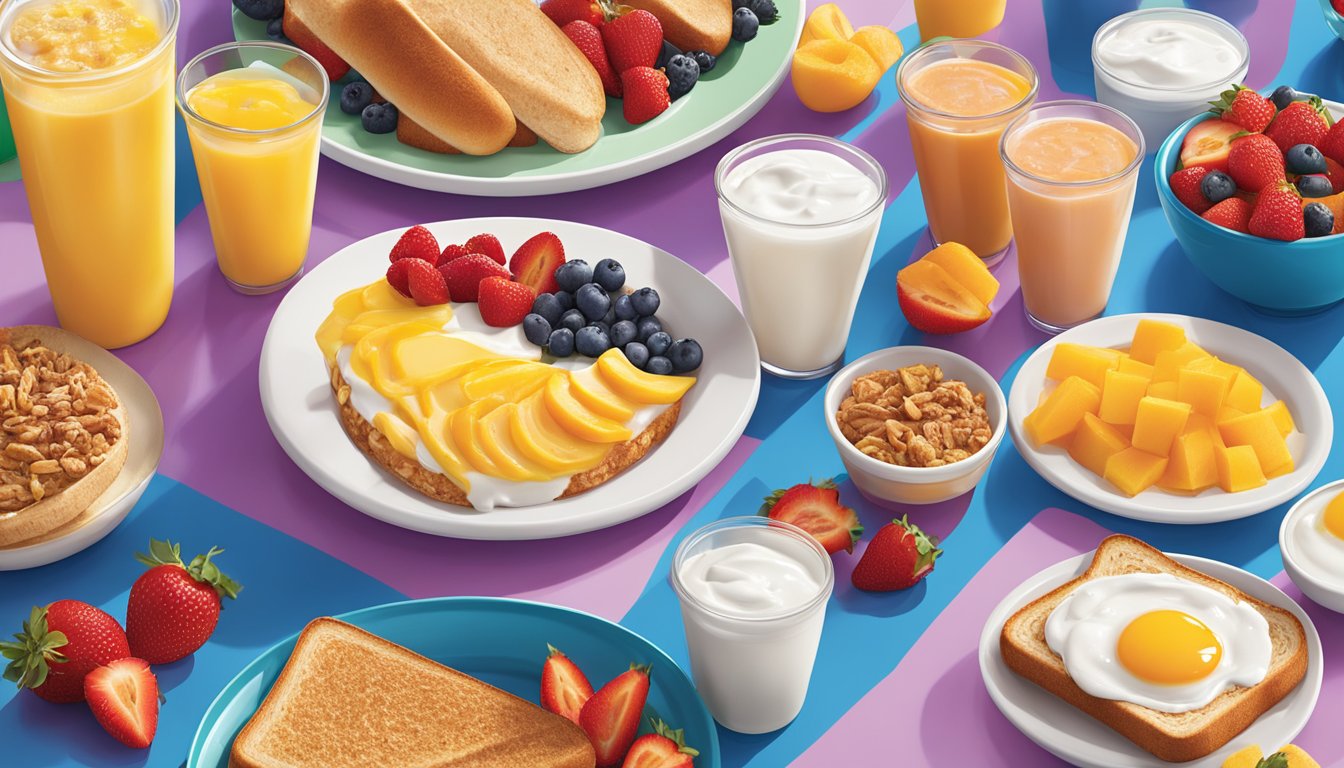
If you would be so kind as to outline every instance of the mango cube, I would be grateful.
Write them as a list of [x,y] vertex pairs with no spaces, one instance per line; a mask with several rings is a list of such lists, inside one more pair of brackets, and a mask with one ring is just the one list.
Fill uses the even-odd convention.
[[1150,364],[1139,361],[1128,355],[1121,357],[1117,368],[1120,372],[1138,375],[1151,380],[1154,374],[1154,367]]
[[1215,445],[1222,445],[1224,444],[1220,433],[1214,420],[1205,415],[1192,412],[1184,430],[1182,431],[1182,435],[1188,434],[1197,431],[1203,431],[1207,433]]
[[1157,353],[1154,367],[1153,382],[1159,382],[1170,381],[1175,382],[1178,377],[1179,370],[1200,359],[1212,356],[1193,343],[1187,342],[1176,349],[1164,350]]
[[1183,431],[1192,411],[1191,405],[1186,403],[1147,396],[1140,400],[1137,412],[1132,443],[1134,447],[1152,454],[1166,457],[1169,453],[1174,439]]
[[1226,492],[1233,493],[1256,488],[1265,485],[1267,481],[1258,461],[1254,449],[1250,446],[1224,447],[1215,446],[1215,461],[1217,469],[1219,487]]
[[1155,455],[1131,446],[1111,456],[1105,467],[1104,478],[1126,494],[1132,497],[1155,484],[1163,475],[1169,462],[1165,456]]
[[1171,400],[1176,400],[1178,392],[1178,382],[1174,381],[1153,382],[1149,386],[1147,392],[1148,396]]
[[1134,333],[1129,355],[1140,363],[1155,364],[1158,353],[1177,349],[1186,343],[1184,328],[1165,322],[1145,319],[1141,319],[1138,324]]
[[1273,477],[1293,470],[1293,458],[1272,414],[1264,409],[1221,422],[1217,425],[1228,448],[1249,446],[1253,449],[1260,468],[1266,477]]
[[1182,434],[1176,439],[1169,457],[1169,464],[1157,484],[1164,489],[1182,492],[1197,493],[1218,483],[1218,475],[1215,454],[1215,444],[1209,431],[1204,428]]
[[1115,425],[1134,423],[1139,401],[1147,394],[1149,380],[1140,376],[1121,372],[1117,369],[1105,371],[1101,402],[1098,414],[1102,421]]
[[1263,385],[1248,372],[1242,368],[1234,379],[1225,399],[1225,404],[1245,412],[1249,412],[1260,409],[1263,396]]
[[1081,465],[1099,476],[1104,474],[1107,462],[1111,456],[1129,447],[1129,442],[1117,429],[1091,413],[1085,413],[1082,422],[1075,432],[1069,446],[1070,456]]
[[1292,416],[1286,405],[1283,401],[1279,400],[1262,410],[1269,412],[1282,436],[1286,437],[1296,430],[1295,424]]
[[1118,350],[1068,343],[1060,343],[1055,347],[1047,368],[1047,377],[1060,382],[1071,376],[1077,376],[1099,388],[1103,386],[1105,372],[1117,368],[1121,354]]
[[1186,369],[1217,374],[1225,378],[1227,382],[1227,388],[1230,389],[1233,381],[1242,370],[1239,366],[1228,363],[1213,356],[1199,357],[1191,361],[1186,365]]
[[1239,410],[1228,406],[1221,407],[1214,418],[1215,423],[1218,424],[1245,415],[1245,412]]
[[1190,404],[1195,412],[1215,417],[1223,406],[1226,394],[1230,386],[1230,378],[1221,372],[1188,367],[1178,371],[1177,386],[1177,400]]
[[1073,434],[1086,413],[1096,414],[1100,405],[1101,393],[1098,387],[1077,376],[1070,376],[1062,381],[1054,391],[1024,419],[1023,425],[1029,439],[1038,446],[1058,441]]

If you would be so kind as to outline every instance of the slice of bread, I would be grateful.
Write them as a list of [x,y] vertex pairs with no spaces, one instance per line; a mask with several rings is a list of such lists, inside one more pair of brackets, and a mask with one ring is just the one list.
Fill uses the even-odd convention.
[[[461,151],[439,138],[403,113],[398,120],[396,131],[397,138],[402,144],[435,153],[459,155]],[[514,138],[508,143],[508,147],[529,147],[538,144],[538,136],[519,121]]]
[[660,21],[666,39],[683,51],[704,50],[717,57],[725,50],[731,38],[733,9],[732,0],[621,0],[622,4],[653,13]]
[[[1109,726],[1155,756],[1171,762],[1184,762],[1208,755],[1235,737],[1295,688],[1305,676],[1307,665],[1306,635],[1300,621],[1288,611],[1256,599],[1223,582],[1182,565],[1138,539],[1114,534],[1101,542],[1086,573],[1025,606],[1006,621],[999,640],[1002,657],[1009,668]],[[1255,686],[1230,688],[1203,708],[1182,713],[1164,713],[1128,702],[1091,697],[1076,685],[1059,657],[1047,645],[1044,630],[1049,614],[1078,586],[1093,578],[1133,573],[1168,573],[1212,589],[1251,605],[1268,621],[1273,651],[1267,676]]]
[[301,632],[292,655],[259,708],[233,743],[228,768],[593,768],[596,758],[585,732],[565,718],[349,624],[332,618],[317,618]]

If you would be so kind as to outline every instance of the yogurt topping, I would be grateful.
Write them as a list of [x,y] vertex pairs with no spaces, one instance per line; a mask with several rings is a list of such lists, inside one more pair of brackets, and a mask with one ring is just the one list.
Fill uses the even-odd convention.
[[870,208],[879,199],[878,185],[842,157],[818,150],[788,149],[775,151],[748,159],[732,170],[723,181],[723,195],[735,205],[754,216],[783,223],[806,225],[831,224],[851,218]]
[[1175,90],[1198,87],[1215,82],[1225,85],[1225,79],[1237,71],[1243,60],[1243,54],[1232,41],[1200,21],[1169,18],[1137,19],[1119,25],[1098,42],[1095,58],[1113,76],[1133,84]]
[[751,617],[785,614],[802,607],[814,599],[822,589],[822,584],[808,568],[782,549],[748,541],[726,545],[691,556],[681,566],[679,577],[687,592],[710,609],[723,614]]
[[1312,576],[1337,589],[1344,589],[1344,513],[1344,494],[1339,494],[1323,507],[1298,516],[1292,527],[1289,540],[1300,565]]

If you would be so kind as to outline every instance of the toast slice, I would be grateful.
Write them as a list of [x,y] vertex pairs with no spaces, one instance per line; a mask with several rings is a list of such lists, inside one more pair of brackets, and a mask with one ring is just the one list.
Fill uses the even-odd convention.
[[[1235,737],[1295,688],[1305,676],[1307,665],[1306,635],[1302,625],[1291,612],[1256,599],[1223,582],[1182,565],[1142,541],[1125,535],[1112,535],[1101,542],[1086,573],[1023,607],[1007,620],[1000,636],[1000,648],[1004,661],[1010,669],[1109,726],[1158,758],[1173,762],[1184,762],[1208,755]],[[1210,588],[1253,606],[1268,621],[1273,651],[1267,676],[1255,686],[1230,688],[1203,708],[1182,713],[1165,713],[1127,702],[1093,697],[1081,690],[1068,674],[1060,657],[1048,647],[1044,632],[1049,614],[1079,585],[1091,579],[1130,573],[1168,573]]]
[[301,632],[292,655],[257,712],[233,742],[228,768],[593,768],[597,759],[585,733],[569,720],[349,624],[330,618],[317,618]]
[[658,18],[663,28],[665,37],[682,51],[703,50],[717,57],[726,49],[731,37],[733,8],[731,0],[621,0],[623,4],[648,11]]

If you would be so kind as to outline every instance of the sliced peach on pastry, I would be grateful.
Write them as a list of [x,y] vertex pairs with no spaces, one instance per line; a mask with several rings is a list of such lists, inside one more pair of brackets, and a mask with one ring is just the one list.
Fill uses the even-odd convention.
[[612,349],[602,354],[595,365],[599,374],[612,391],[638,404],[670,404],[678,401],[695,384],[695,377],[683,376],[654,375],[640,370],[630,363],[620,350]]
[[624,423],[633,417],[639,406],[616,393],[599,373],[596,364],[587,368],[574,371],[570,374],[571,382],[571,392],[579,401],[599,415]]
[[453,442],[468,465],[477,472],[491,476],[500,477],[502,473],[495,463],[483,450],[478,439],[477,424],[481,416],[503,403],[496,397],[474,402],[451,415],[449,426]]
[[611,449],[611,443],[597,443],[578,438],[563,428],[550,414],[544,400],[544,393],[538,392],[524,399],[513,412],[511,427],[513,440],[519,451],[533,461],[558,474],[580,472],[594,467],[601,463]]
[[476,423],[477,438],[482,451],[489,457],[504,479],[519,481],[543,481],[551,478],[552,474],[526,457],[517,447],[513,438],[511,426],[517,407],[516,403],[509,402],[502,404],[480,417]]
[[507,401],[516,402],[529,395],[540,390],[551,376],[562,374],[553,366],[527,361],[514,361],[514,365],[495,368],[483,371],[475,371],[462,376],[462,390],[469,399],[473,400],[499,393]]
[[544,400],[549,413],[563,429],[577,437],[599,443],[614,443],[626,441],[632,436],[632,431],[623,424],[598,415],[578,401],[571,392],[569,376],[552,376],[544,389]]

